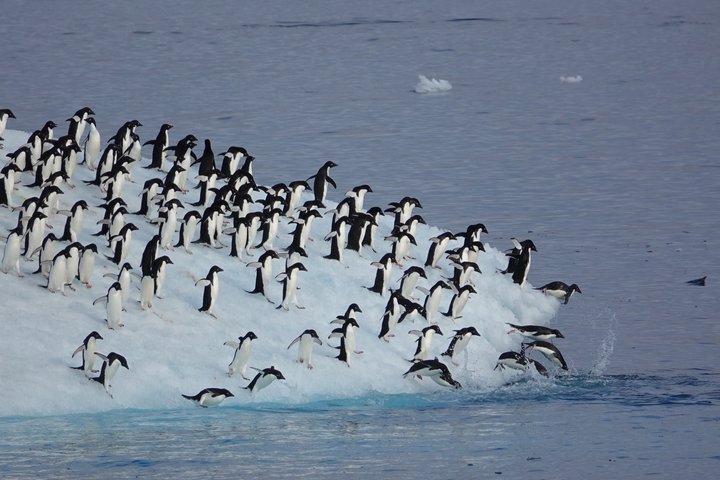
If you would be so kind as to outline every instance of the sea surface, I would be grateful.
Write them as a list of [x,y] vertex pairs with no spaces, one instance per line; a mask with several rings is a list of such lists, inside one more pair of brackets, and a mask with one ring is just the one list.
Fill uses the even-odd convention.
[[[174,139],[188,133],[212,140],[217,152],[230,145],[245,145],[255,156],[261,184],[308,177],[326,160],[336,161],[338,187],[328,198],[336,201],[355,184],[372,185],[365,205],[384,205],[408,195],[421,199],[423,217],[430,224],[457,231],[480,221],[490,230],[485,240],[499,248],[510,248],[509,237],[531,238],[537,246],[529,279],[536,286],[555,280],[578,284],[583,291],[562,308],[555,322],[568,339],[562,345],[572,374],[550,379],[524,378],[502,388],[411,396],[376,395],[296,406],[257,403],[253,408],[118,411],[80,415],[0,418],[0,478],[219,478],[280,477],[489,478],[716,478],[720,463],[720,311],[718,235],[720,224],[720,3],[711,0],[565,1],[229,1],[78,2],[6,0],[0,3],[0,107],[11,107],[17,116],[9,128],[33,131],[51,119],[62,125],[81,106],[91,106],[106,137],[128,119],[140,119],[142,140],[153,139],[161,123],[172,123]],[[452,90],[435,94],[414,94],[419,75],[450,81]],[[705,287],[685,283],[707,275]]]

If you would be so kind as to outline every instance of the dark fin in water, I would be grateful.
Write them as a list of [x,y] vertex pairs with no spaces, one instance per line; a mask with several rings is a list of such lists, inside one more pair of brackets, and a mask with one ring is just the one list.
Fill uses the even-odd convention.
[[706,280],[707,276],[703,276],[703,277],[685,282],[690,285],[703,286],[707,285],[706,284]]

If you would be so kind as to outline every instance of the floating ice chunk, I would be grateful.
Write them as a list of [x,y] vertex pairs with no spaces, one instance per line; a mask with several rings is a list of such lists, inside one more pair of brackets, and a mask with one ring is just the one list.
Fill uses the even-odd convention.
[[423,75],[418,75],[419,80],[414,90],[415,93],[423,94],[430,93],[436,93],[443,92],[451,90],[452,86],[450,82],[446,80],[440,79],[429,79]]
[[560,81],[564,83],[579,83],[583,81],[583,77],[581,75],[578,75],[574,76],[560,76]]

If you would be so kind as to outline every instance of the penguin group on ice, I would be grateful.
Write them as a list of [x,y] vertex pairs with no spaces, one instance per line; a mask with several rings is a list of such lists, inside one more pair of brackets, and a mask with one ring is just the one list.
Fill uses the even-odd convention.
[[[7,218],[17,213],[17,223],[6,233],[1,272],[36,283],[54,294],[72,295],[78,284],[104,293],[93,303],[105,305],[104,323],[109,330],[118,330],[139,310],[156,310],[156,300],[174,294],[165,287],[167,275],[202,247],[234,258],[233,269],[210,264],[206,276],[192,279],[204,292],[197,299],[197,310],[214,318],[224,276],[254,278],[254,288],[232,292],[249,299],[257,293],[283,311],[303,311],[303,277],[314,273],[306,264],[308,241],[329,243],[324,260],[342,272],[348,254],[363,259],[377,270],[363,285],[346,285],[349,294],[355,289],[388,299],[383,311],[364,311],[355,302],[329,323],[327,340],[339,341],[337,359],[350,367],[363,354],[356,342],[359,328],[375,329],[380,345],[392,342],[400,326],[423,322],[423,328],[410,328],[406,333],[417,336],[416,349],[404,355],[410,366],[399,378],[428,378],[447,388],[462,388],[452,374],[460,365],[459,359],[473,337],[480,337],[480,319],[465,319],[463,310],[482,291],[475,280],[482,275],[508,275],[519,289],[525,286],[536,247],[532,240],[514,240],[505,263],[496,265],[496,271],[481,271],[477,258],[487,253],[480,235],[489,232],[483,223],[470,224],[464,232],[443,232],[431,238],[424,262],[418,261],[418,225],[426,223],[415,211],[423,207],[417,198],[407,196],[385,208],[364,206],[372,188],[365,184],[354,187],[333,207],[327,202],[331,188],[338,188],[330,170],[340,165],[328,160],[311,176],[269,186],[257,184],[253,171],[255,159],[245,147],[231,146],[216,156],[210,140],[205,140],[202,154],[197,156],[198,139],[190,133],[174,143],[170,139],[171,124],[163,124],[154,139],[141,143],[137,130],[144,125],[135,119],[124,123],[103,147],[94,111],[85,106],[68,119],[67,135],[54,136],[58,125],[50,120],[15,151],[4,153],[7,161],[0,172],[0,203]],[[564,358],[551,339],[564,338],[560,331],[543,326],[511,324],[509,333],[523,336],[517,351],[502,352],[494,368],[531,369],[548,376],[548,369],[528,354],[538,352],[558,369],[569,370]],[[226,372],[231,379],[236,374],[251,382],[243,387],[253,395],[285,376],[274,366],[259,368],[249,366],[253,345],[262,341],[263,333],[248,332],[223,344],[235,350]],[[127,359],[118,353],[100,354],[95,343],[104,337],[93,330],[71,356],[82,353],[82,364],[76,368],[111,394],[111,381],[121,366],[129,370]],[[312,370],[313,347],[324,345],[318,330],[293,326],[287,350],[297,344],[297,361]],[[235,396],[227,388],[209,387],[185,398],[205,408]],[[573,292],[582,293],[577,285],[554,281],[536,289],[567,304]],[[124,194],[129,181],[147,176],[139,198]],[[101,265],[111,285],[99,288],[93,280],[96,265]],[[443,332],[453,332],[443,354],[432,345]],[[69,206],[64,200],[65,191],[77,188],[85,197]],[[14,112],[0,108],[0,140]],[[314,219],[331,219],[328,232],[313,232]],[[140,230],[153,235],[144,246],[133,240],[133,233]],[[282,299],[276,302],[269,294],[276,281],[282,284]],[[22,263],[37,260],[37,268],[29,280]],[[143,253],[139,267],[126,261],[131,251]],[[94,214],[100,230],[90,234],[85,222]],[[58,221],[65,223],[62,236],[45,230]],[[141,166],[143,146],[152,146],[148,165]],[[392,227],[385,229],[380,217],[393,216]],[[257,371],[252,379],[246,376],[248,367]],[[103,361],[100,370],[95,368],[96,357]],[[359,320],[357,313],[376,321]],[[84,243],[91,235],[98,240]]]

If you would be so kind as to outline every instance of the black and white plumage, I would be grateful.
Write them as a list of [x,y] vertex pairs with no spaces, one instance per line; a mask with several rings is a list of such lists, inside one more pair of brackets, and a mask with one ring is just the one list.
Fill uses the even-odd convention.
[[276,277],[283,285],[283,297],[281,303],[277,308],[280,309],[289,310],[290,305],[294,305],[300,309],[306,308],[297,304],[297,294],[300,271],[308,271],[302,263],[298,262],[286,268],[285,272],[281,273]]
[[384,295],[385,290],[389,288],[389,281],[392,271],[392,265],[396,263],[394,255],[391,253],[387,253],[377,262],[373,262],[372,265],[377,268],[375,280],[372,286],[366,288],[371,291],[379,294]]
[[457,389],[462,388],[461,384],[453,379],[451,373],[445,364],[439,361],[437,357],[433,359],[423,360],[416,361],[403,375],[403,378],[407,378],[408,375],[422,379],[423,376],[429,377],[439,385]]
[[125,357],[115,352],[111,352],[106,356],[97,352],[94,353],[104,360],[100,373],[97,377],[93,377],[91,380],[101,384],[112,399],[113,396],[110,390],[112,386],[110,383],[121,366],[129,370],[128,362]]
[[564,304],[567,304],[570,298],[574,292],[582,293],[577,284],[568,285],[561,281],[554,281],[540,287],[537,287],[536,290],[541,290],[544,294],[549,295],[562,300]]
[[388,337],[395,337],[395,329],[403,310],[400,301],[400,292],[396,290],[391,292],[390,297],[386,305],[381,322],[381,330],[377,337],[389,342]]
[[442,297],[442,291],[445,289],[452,289],[445,281],[439,280],[428,290],[423,287],[418,287],[418,289],[426,295],[423,305],[426,320],[431,324],[436,323],[435,319]]
[[456,359],[466,348],[472,336],[476,336],[480,337],[480,333],[472,326],[456,330],[447,349],[442,355],[450,357],[453,364],[457,366],[459,364]]
[[92,304],[95,305],[100,302],[105,302],[107,315],[106,320],[108,328],[111,330],[125,325],[121,322],[121,313],[123,309],[122,290],[122,285],[118,282],[114,282],[108,289],[107,294],[96,299]]
[[416,266],[411,266],[404,271],[401,278],[400,291],[402,296],[409,299],[414,298],[413,294],[419,278],[427,279],[426,273],[422,267]]
[[444,335],[437,325],[431,325],[420,330],[412,330],[407,333],[418,336],[416,349],[412,360],[425,360],[430,350],[432,344],[432,340],[435,334],[440,335]]
[[253,331],[249,331],[243,336],[238,337],[238,342],[230,341],[226,341],[223,345],[229,346],[235,349],[233,358],[228,367],[227,377],[232,377],[238,370],[243,379],[250,380],[245,375],[250,355],[251,354],[253,341],[258,338]]
[[312,360],[312,352],[313,344],[322,345],[322,342],[314,329],[307,329],[297,337],[288,345],[287,349],[290,349],[293,345],[298,344],[298,362],[305,365],[309,369],[313,369]]
[[549,342],[541,340],[537,340],[532,342],[522,344],[523,350],[526,352],[536,351],[540,353],[555,365],[564,370],[568,370],[567,364],[561,352],[556,346]]
[[494,370],[508,368],[524,371],[528,368],[530,362],[523,352],[508,351],[503,353],[499,356]]
[[337,164],[331,161],[326,161],[316,174],[308,178],[307,180],[314,179],[313,190],[315,201],[319,203],[323,208],[328,190],[328,184],[332,185],[334,188],[338,188],[335,182],[329,175],[330,168],[337,167]]
[[472,285],[465,285],[456,290],[456,293],[452,298],[447,312],[443,313],[444,316],[449,317],[453,320],[461,318],[461,313],[468,301],[470,294],[478,293]]
[[252,397],[259,391],[270,385],[274,380],[286,380],[282,373],[273,366],[272,366],[258,371],[258,372],[251,382],[244,389],[250,390]]
[[182,397],[192,401],[201,407],[205,408],[217,405],[221,403],[227,398],[235,396],[228,390],[223,388],[218,388],[210,387],[202,390],[193,396],[182,394]]
[[208,272],[205,278],[197,281],[195,285],[204,287],[203,302],[202,306],[198,310],[201,312],[206,312],[213,317],[216,318],[213,308],[217,300],[219,287],[218,273],[225,271],[220,267],[214,264]]
[[349,353],[359,354],[364,353],[356,348],[356,330],[359,329],[359,325],[354,317],[343,316],[339,316],[330,323],[332,324],[341,324],[341,327],[334,329],[331,333],[328,338],[341,338],[344,342],[345,347]]
[[518,325],[507,323],[512,329],[507,333],[518,333],[527,338],[535,340],[548,340],[554,338],[565,338],[559,330],[537,325]]
[[85,375],[89,377],[93,373],[97,371],[92,369],[95,361],[96,345],[96,340],[100,340],[104,338],[96,331],[93,331],[87,335],[80,346],[71,354],[73,359],[77,353],[82,353],[82,363],[80,366],[71,368],[84,371]]
[[260,256],[257,262],[252,262],[247,265],[250,267],[255,267],[256,271],[255,288],[247,293],[258,294],[262,294],[271,304],[272,302],[268,297],[268,292],[267,292],[272,276],[272,259],[279,259],[278,254],[273,250],[268,250]]
[[450,241],[456,238],[454,234],[450,232],[444,232],[437,236],[430,238],[431,243],[424,266],[434,268],[439,268],[437,264],[445,252]]

